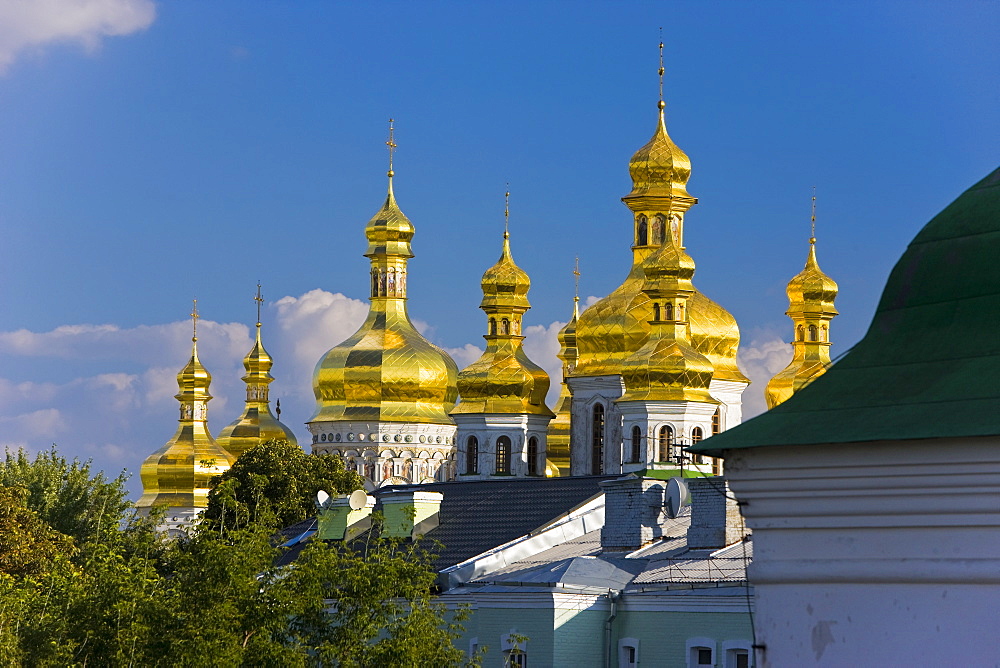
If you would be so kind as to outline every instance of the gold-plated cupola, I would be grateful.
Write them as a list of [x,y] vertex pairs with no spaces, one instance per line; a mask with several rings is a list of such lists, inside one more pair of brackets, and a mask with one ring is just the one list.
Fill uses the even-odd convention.
[[410,243],[414,234],[414,227],[398,206],[393,190],[392,152],[396,147],[390,120],[390,160],[388,192],[385,203],[364,228],[369,247],[364,255],[370,259],[370,310],[366,320],[355,334],[326,353],[317,364],[312,381],[318,406],[310,422],[346,421],[401,422],[452,425],[448,412],[454,407],[457,396],[456,381],[457,367],[449,355],[425,339],[414,327],[407,312],[408,259],[413,257]]
[[[554,416],[544,402],[550,382],[546,372],[526,356],[522,346],[522,316],[530,307],[527,296],[530,285],[530,278],[513,260],[510,249],[509,232],[505,225],[501,255],[498,261],[484,273],[481,284],[483,297],[480,307],[487,315],[486,350],[480,358],[461,371],[458,376],[459,403],[451,414],[532,414]],[[509,207],[505,207],[505,216],[509,216]]]
[[253,347],[243,361],[246,372],[242,379],[246,385],[246,400],[243,414],[220,432],[217,441],[235,459],[251,448],[271,440],[283,440],[293,445],[297,445],[297,440],[289,428],[276,418],[271,411],[269,396],[269,386],[275,379],[269,374],[274,362],[262,344],[261,337],[260,307],[263,302],[260,283],[254,299],[257,303],[256,339]]
[[146,459],[141,468],[143,495],[135,505],[139,508],[163,507],[206,508],[210,479],[228,469],[234,460],[212,437],[207,424],[207,403],[213,398],[209,393],[211,375],[199,360],[197,346],[197,300],[192,314],[193,329],[191,358],[177,376],[179,391],[175,397],[180,403],[179,427],[173,438]]
[[[648,341],[653,319],[652,302],[644,291],[646,259],[668,239],[680,249],[684,249],[684,220],[686,212],[698,201],[686,191],[691,171],[690,160],[668,135],[664,115],[665,104],[662,93],[663,66],[661,42],[660,47],[660,95],[657,124],[652,138],[634,154],[628,165],[633,184],[632,191],[622,199],[631,212],[633,220],[633,262],[629,273],[622,285],[582,313],[577,328],[578,361],[574,376],[620,375],[625,360]],[[691,344],[709,359],[714,369],[714,378],[745,383],[750,382],[739,370],[736,359],[740,333],[734,317],[722,307],[695,289],[688,302]]]
[[790,305],[786,313],[793,322],[793,358],[787,367],[774,376],[767,385],[765,396],[769,410],[777,406],[813,380],[824,373],[830,365],[830,322],[839,313],[833,304],[839,291],[837,283],[820,270],[816,256],[815,217],[815,196],[813,196],[812,235],[809,241],[809,250],[804,269],[789,282],[786,290]]
[[695,270],[695,262],[670,236],[664,241],[657,251],[647,257],[644,267],[645,283],[643,291],[652,303],[651,335],[644,346],[630,356],[625,362],[622,373],[626,391],[619,401],[692,401],[706,403],[717,403],[708,392],[714,369],[708,358],[693,347],[690,340],[689,324],[690,302],[695,290],[691,280]]
[[562,362],[562,379],[560,391],[555,410],[556,417],[550,422],[547,438],[547,450],[549,460],[568,476],[570,468],[571,417],[572,409],[572,396],[566,378],[573,374],[578,358],[576,338],[576,329],[579,317],[579,263],[578,258],[573,272],[576,282],[572,317],[556,336],[561,349],[557,355]]

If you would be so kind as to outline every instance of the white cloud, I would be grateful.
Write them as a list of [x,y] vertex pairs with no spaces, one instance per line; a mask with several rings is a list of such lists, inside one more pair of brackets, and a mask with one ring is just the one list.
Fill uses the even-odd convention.
[[459,348],[444,348],[445,352],[449,354],[457,364],[459,370],[461,370],[479,359],[485,350],[476,346],[471,343]]
[[0,72],[5,71],[20,53],[28,49],[37,49],[47,44],[59,42],[79,43],[89,52],[98,48],[103,37],[127,35],[148,28],[157,14],[152,0],[0,0]]
[[767,410],[765,392],[768,381],[779,371],[785,368],[792,359],[792,347],[775,334],[767,332],[756,332],[750,343],[741,345],[738,354],[738,362],[741,369],[751,381],[751,385],[743,392],[743,417],[745,421]]
[[562,378],[562,363],[557,357],[560,347],[557,337],[559,332],[567,323],[556,321],[547,326],[541,325],[534,325],[527,327],[524,331],[525,338],[523,345],[525,352],[530,359],[540,366],[548,373],[550,380],[550,387],[547,397],[547,402],[550,408],[554,406],[559,394]]
[[0,438],[0,442],[7,442],[16,443],[23,439],[28,442],[40,439],[53,439],[65,431],[66,423],[60,411],[55,408],[45,408],[18,415],[0,417],[0,430],[4,435]]

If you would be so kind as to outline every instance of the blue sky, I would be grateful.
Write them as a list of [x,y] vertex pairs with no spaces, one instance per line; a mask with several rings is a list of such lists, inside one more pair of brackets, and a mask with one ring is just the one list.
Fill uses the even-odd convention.
[[621,282],[629,266],[630,216],[619,198],[630,190],[626,161],[656,127],[658,27],[664,27],[668,129],[694,164],[688,190],[701,200],[686,218],[686,240],[700,289],[735,314],[743,332],[743,365],[758,382],[747,393],[748,413],[760,410],[762,385],[788,358],[785,283],[802,268],[807,248],[811,187],[818,187],[819,262],[841,287],[832,334],[836,356],[863,336],[890,268],[919,228],[964,189],[996,167],[1000,153],[1000,5],[993,2],[721,3],[521,3],[152,2],[148,0],[48,0],[30,5],[0,0],[0,353],[0,444],[34,450],[53,444],[112,471],[137,468],[175,429],[174,375],[188,357],[190,299],[200,299],[202,360],[214,376],[210,423],[215,432],[238,416],[242,405],[241,359],[250,347],[256,281],[263,283],[265,344],[274,356],[284,419],[303,440],[311,408],[311,368],[322,353],[352,332],[366,311],[367,271],[363,227],[385,196],[387,118],[397,119],[396,194],[417,230],[410,279],[410,311],[430,338],[468,364],[482,342],[479,278],[500,253],[505,183],[510,182],[512,252],[533,280],[527,348],[544,367],[556,369],[554,335],[571,312],[573,258],[580,256],[582,299],[604,296]]

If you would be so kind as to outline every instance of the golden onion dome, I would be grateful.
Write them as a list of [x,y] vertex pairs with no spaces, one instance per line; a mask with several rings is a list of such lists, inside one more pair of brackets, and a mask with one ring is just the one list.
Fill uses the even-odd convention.
[[522,347],[521,322],[524,312],[530,308],[526,295],[531,283],[526,273],[515,264],[510,252],[509,235],[505,232],[500,260],[484,274],[482,281],[484,295],[480,308],[488,315],[487,347],[482,356],[459,373],[457,383],[460,401],[451,414],[533,414],[555,417],[544,402],[550,383],[548,374],[528,357]]
[[684,250],[671,241],[667,241],[645,259],[643,266],[646,279],[642,290],[652,304],[651,334],[646,343],[624,361],[621,372],[626,391],[621,400],[693,401],[715,403],[708,391],[715,370],[711,361],[691,344],[687,319],[689,298],[694,294],[692,279],[695,269],[695,262]]
[[691,166],[690,159],[673,141],[667,133],[664,114],[664,104],[661,100],[657,127],[651,139],[633,155],[629,163],[629,170],[633,185],[632,191],[628,197],[658,196],[691,199],[685,187],[691,175]]
[[223,429],[216,441],[235,458],[252,448],[272,440],[282,440],[297,446],[297,440],[291,431],[272,414],[269,401],[269,386],[274,380],[270,373],[273,363],[272,359],[261,343],[261,325],[258,321],[256,328],[256,340],[254,346],[243,361],[246,372],[242,379],[246,385],[247,391],[245,407],[242,416]]
[[815,238],[811,238],[809,253],[803,270],[789,281],[786,290],[791,306],[803,305],[807,303],[821,308],[834,310],[833,303],[838,293],[838,285],[834,280],[821,271],[817,261],[815,249]]
[[547,451],[549,459],[557,471],[562,470],[568,475],[570,468],[570,455],[572,395],[565,379],[574,372],[578,357],[576,338],[576,329],[579,317],[579,298],[577,294],[574,298],[574,308],[572,318],[559,332],[557,337],[560,347],[557,357],[563,362],[560,392],[555,408],[555,417],[549,424],[547,440]]
[[179,391],[175,397],[180,403],[179,427],[173,438],[146,459],[141,468],[143,495],[135,505],[141,509],[156,506],[194,508],[206,508],[211,479],[227,470],[235,460],[212,437],[207,424],[207,402],[212,398],[209,392],[211,376],[199,360],[197,350],[197,336],[193,340],[191,359],[177,375]]
[[765,398],[769,410],[786,400],[825,372],[831,363],[829,329],[831,320],[838,314],[834,301],[838,293],[838,287],[835,281],[822,272],[816,258],[815,237],[810,239],[810,247],[804,269],[788,283],[787,290],[790,306],[786,313],[793,322],[792,360],[783,370],[770,379],[765,391]]
[[481,282],[483,297],[480,307],[484,310],[495,306],[501,306],[526,309],[530,308],[527,296],[530,286],[530,280],[526,272],[516,265],[512,258],[509,245],[509,234],[505,231],[501,255],[498,261],[484,273]]
[[413,257],[410,245],[414,232],[413,225],[400,209],[394,196],[391,171],[386,202],[365,227],[368,246],[365,256],[371,259],[371,304],[367,319],[355,334],[330,350],[319,360],[314,373],[313,384],[318,406],[310,422],[341,421],[377,421],[443,424],[454,424],[448,414],[457,399],[457,366],[448,354],[428,341],[414,328],[406,309],[407,277],[407,259]]

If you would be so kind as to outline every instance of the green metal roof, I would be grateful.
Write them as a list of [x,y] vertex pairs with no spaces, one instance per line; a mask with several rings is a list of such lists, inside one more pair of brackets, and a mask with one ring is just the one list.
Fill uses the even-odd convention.
[[995,170],[956,199],[921,230],[892,271],[867,335],[826,373],[775,408],[739,426],[712,437],[689,449],[694,452],[718,455],[727,450],[776,445],[800,445],[1000,435],[1000,169]]

